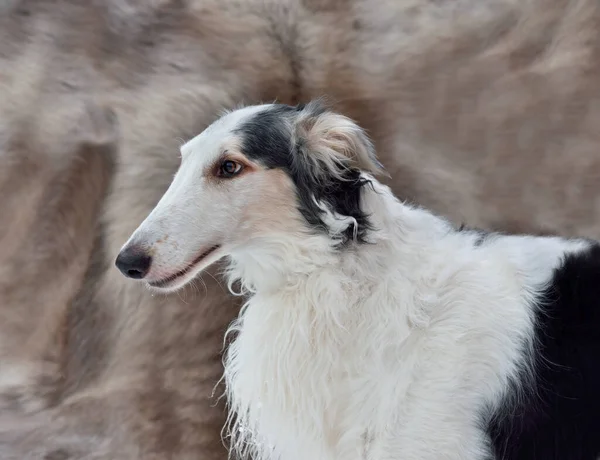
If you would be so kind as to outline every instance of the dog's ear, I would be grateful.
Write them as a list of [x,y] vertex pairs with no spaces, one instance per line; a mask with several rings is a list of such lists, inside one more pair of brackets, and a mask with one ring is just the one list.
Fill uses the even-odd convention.
[[290,157],[292,162],[290,167],[297,189],[301,212],[311,225],[327,229],[329,234],[337,238],[344,244],[352,240],[364,242],[368,231],[372,228],[368,216],[362,208],[361,198],[363,187],[371,181],[361,175],[361,171],[373,174],[383,172],[383,168],[377,160],[373,146],[365,132],[358,125],[348,118],[328,110],[319,100],[300,107],[296,107],[296,112],[292,118],[292,143],[293,153]]
[[329,111],[323,103],[317,100],[298,108],[299,113],[295,120],[294,139],[296,143],[300,145],[310,161],[317,161],[325,165],[332,172],[338,169],[352,168],[361,170],[375,175],[386,173],[377,158],[374,147],[364,130],[348,117]]

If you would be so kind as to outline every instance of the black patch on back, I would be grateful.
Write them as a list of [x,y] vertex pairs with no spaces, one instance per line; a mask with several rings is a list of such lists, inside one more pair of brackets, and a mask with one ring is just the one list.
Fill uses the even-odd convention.
[[600,456],[600,245],[595,242],[590,249],[580,254],[567,255],[561,267],[556,270],[551,284],[539,298],[535,323],[535,350],[532,374],[523,372],[519,382],[512,386],[497,410],[493,411],[487,425],[496,460],[598,460]]
[[[296,145],[292,145],[291,132],[285,122],[287,116],[291,121],[294,115],[306,107],[303,105],[295,106],[278,105],[256,114],[235,131],[241,135],[243,154],[269,168],[278,168],[286,172],[297,188],[298,209],[311,227],[327,233],[328,229],[322,218],[323,212],[314,201],[314,199],[327,205],[333,211],[340,215],[353,217],[357,223],[357,230],[351,224],[343,234],[343,244],[353,240],[356,235],[357,242],[365,242],[366,233],[371,229],[368,217],[360,208],[361,190],[369,182],[360,177],[360,170],[351,168],[347,169],[344,174],[344,180],[340,180],[332,175],[317,181],[311,169],[315,167],[303,160],[301,152],[305,147],[303,140],[298,138]],[[326,109],[316,106],[312,115],[317,116],[323,113]],[[323,164],[321,171],[328,171]]]

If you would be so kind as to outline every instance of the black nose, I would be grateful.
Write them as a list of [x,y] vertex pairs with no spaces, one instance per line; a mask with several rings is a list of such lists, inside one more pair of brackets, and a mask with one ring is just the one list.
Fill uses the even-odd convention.
[[116,259],[115,264],[120,271],[127,277],[134,279],[143,279],[147,274],[150,269],[152,262],[152,257],[145,251],[139,247],[131,246],[133,247],[126,248],[120,252]]

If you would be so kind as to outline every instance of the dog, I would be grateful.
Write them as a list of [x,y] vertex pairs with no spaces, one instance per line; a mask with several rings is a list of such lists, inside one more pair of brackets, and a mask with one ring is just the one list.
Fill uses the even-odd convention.
[[383,171],[368,136],[356,123],[315,101],[301,106],[270,104],[245,107],[228,113],[181,147],[182,163],[168,190],[120,251],[115,263],[123,274],[163,293],[179,290],[217,260],[227,259],[227,283],[249,297],[229,332],[235,336],[226,353],[224,375],[231,418],[232,449],[242,458],[296,460],[399,459],[513,460],[530,459],[596,460],[600,454],[600,367],[600,244],[591,240],[509,235],[460,228],[423,208],[400,201],[374,176]]
[[[238,312],[239,302],[211,277],[218,266],[173,295],[153,295],[139,283],[128,282],[112,264],[122,245],[164,194],[179,164],[178,147],[213,122],[223,107],[277,101],[293,105],[326,94],[335,102],[335,110],[351,117],[367,130],[393,179],[383,180],[396,194],[460,223],[510,232],[547,233],[600,238],[599,178],[600,174],[600,78],[599,3],[595,0],[434,0],[283,0],[271,3],[260,0],[126,0],[41,2],[12,0],[0,3],[0,188],[3,192],[0,231],[10,236],[0,242],[2,265],[0,304],[1,333],[0,456],[3,460],[32,460],[67,457],[71,460],[224,459],[227,455],[219,434],[227,412],[210,396],[223,370],[220,353],[224,331]],[[115,132],[98,139],[81,108],[89,101],[114,113]]]

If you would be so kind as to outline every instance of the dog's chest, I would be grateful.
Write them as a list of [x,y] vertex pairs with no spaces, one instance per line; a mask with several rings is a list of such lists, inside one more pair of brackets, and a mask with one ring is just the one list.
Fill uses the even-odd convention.
[[[299,308],[270,300],[249,305],[242,317],[239,334],[230,349],[225,369],[230,407],[237,416],[245,438],[258,447],[257,459],[368,459],[391,458],[389,452],[401,452],[406,459],[429,459],[455,445],[474,450],[463,458],[478,458],[485,453],[485,441],[477,425],[478,409],[482,402],[501,390],[502,384],[490,363],[496,355],[495,337],[502,332],[493,321],[487,327],[472,314],[466,315],[464,323],[438,321],[423,330],[410,332],[405,317],[389,313],[382,302],[336,314],[332,308],[327,314],[305,305]],[[466,346],[471,342],[462,340],[474,320],[487,332],[476,348]],[[470,375],[485,376],[470,380]]]
[[354,332],[358,324],[343,316],[317,317],[318,313],[309,308],[304,311],[256,302],[245,311],[239,335],[231,346],[226,371],[228,390],[231,405],[256,443],[275,449],[284,458],[307,458],[309,453],[317,458],[339,458],[340,450],[360,456],[364,447],[366,427],[375,420],[378,402],[369,403],[368,399],[382,400],[381,390],[376,393],[372,376],[377,374],[378,362],[370,353],[363,339]]

